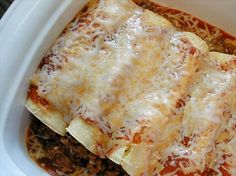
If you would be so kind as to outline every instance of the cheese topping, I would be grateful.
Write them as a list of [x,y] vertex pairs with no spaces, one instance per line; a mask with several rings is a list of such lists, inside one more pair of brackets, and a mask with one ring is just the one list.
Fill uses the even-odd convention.
[[[101,157],[107,157],[122,165],[127,172],[132,175],[172,175],[180,173],[187,174],[204,172],[208,168],[219,170],[223,163],[228,173],[234,175],[236,166],[235,160],[236,156],[235,146],[236,128],[236,67],[226,65],[235,57],[228,55],[209,52],[207,45],[197,36],[188,32],[177,32],[170,22],[158,15],[137,6],[129,0],[120,1],[112,0],[100,0],[99,2],[91,1],[86,12],[81,12],[65,30],[45,56],[38,69],[31,80],[31,84],[37,86],[37,95],[48,102],[48,106],[40,107],[40,111],[53,109],[68,127],[68,131],[90,150]],[[172,167],[171,173],[164,171],[167,167]],[[84,126],[76,126],[78,122]],[[89,136],[92,133],[94,137]]]

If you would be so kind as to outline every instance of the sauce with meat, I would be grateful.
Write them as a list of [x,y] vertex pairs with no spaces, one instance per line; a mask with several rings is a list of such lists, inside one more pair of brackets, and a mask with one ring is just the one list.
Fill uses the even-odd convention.
[[[41,167],[53,176],[59,176],[68,175],[72,176],[79,175],[98,175],[100,176],[105,175],[109,176],[127,175],[123,169],[108,159],[101,159],[91,153],[71,136],[68,134],[64,137],[57,134],[51,130],[35,118],[33,118],[27,131],[26,142],[28,151],[31,158]],[[205,22],[184,12],[159,5],[147,0],[134,0],[135,3],[144,8],[157,13],[172,22],[177,29],[181,31],[186,31],[193,32],[204,40],[208,44],[210,51],[214,51],[236,55],[236,38],[220,29]],[[169,174],[176,170],[179,164],[188,164],[187,160],[179,158],[175,160],[174,156],[168,158],[168,160],[164,163],[165,167],[160,173],[162,175]],[[220,165],[218,170],[221,174],[210,168],[206,168],[203,173],[196,173],[199,175],[220,175],[227,176],[231,175],[227,171],[227,163],[225,162]],[[37,95],[37,87],[30,87],[29,96],[33,97],[33,100],[43,105],[48,105],[47,100],[39,99]],[[187,137],[181,142],[185,145],[188,145],[189,137]],[[186,175],[179,170],[175,174],[182,176]],[[140,142],[138,134],[135,139],[136,144]],[[175,161],[176,165],[172,166],[172,161]],[[194,175],[194,173],[189,173],[188,176]],[[181,104],[176,105],[181,107]]]

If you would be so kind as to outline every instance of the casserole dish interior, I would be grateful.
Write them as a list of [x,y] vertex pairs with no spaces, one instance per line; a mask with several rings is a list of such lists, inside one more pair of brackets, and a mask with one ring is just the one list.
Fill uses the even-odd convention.
[[[18,50],[16,53],[11,55],[10,51],[12,51],[12,41],[8,40],[8,49],[1,50],[1,70],[3,70],[3,77],[8,80],[5,85],[1,88],[1,96],[3,101],[1,103],[1,124],[0,133],[1,147],[0,145],[1,157],[0,161],[1,167],[1,172],[16,175],[42,175],[44,172],[39,169],[30,159],[25,148],[25,131],[29,123],[30,117],[29,119],[30,113],[24,108],[27,92],[26,92],[29,82],[28,83],[29,78],[33,73],[40,60],[45,52],[65,26],[82,6],[85,1],[81,1],[81,3],[63,2],[57,2],[54,0],[49,3],[46,3],[41,0],[34,0],[31,4],[19,3],[15,3],[11,8],[9,12],[3,20],[0,26],[5,25],[6,27],[0,31],[1,38],[3,37],[4,31],[12,31],[16,30],[13,43],[16,50]],[[173,7],[179,8],[188,12],[194,12],[193,14],[218,26],[232,33],[236,31],[236,25],[233,17],[233,10],[228,10],[232,13],[221,13],[220,18],[209,18],[214,16],[218,12],[214,10],[208,12],[206,8],[202,8],[204,3],[212,3],[212,0],[206,2],[201,0],[197,4],[193,3],[188,3],[183,6],[183,0],[178,2],[170,3],[170,1],[163,1],[163,5],[169,5]],[[29,33],[28,29],[30,24],[37,20],[34,19],[39,17],[38,28],[38,33],[36,32],[33,36],[28,35],[28,40],[19,37],[22,32]],[[236,6],[236,2],[228,0],[224,5],[231,9]],[[11,62],[6,68],[2,68],[6,61],[2,60],[7,57],[10,58],[7,62]],[[25,44],[26,48],[17,46],[20,41],[24,42],[29,41]],[[213,5],[222,10],[222,3],[216,3]],[[12,24],[21,17],[21,24],[19,21],[17,27]],[[25,9],[26,5],[28,8],[28,13],[22,13]],[[17,13],[21,13],[23,15],[17,18]],[[1,78],[1,84],[6,81]],[[17,56],[17,52],[23,53]],[[44,10],[46,15],[42,16]]]

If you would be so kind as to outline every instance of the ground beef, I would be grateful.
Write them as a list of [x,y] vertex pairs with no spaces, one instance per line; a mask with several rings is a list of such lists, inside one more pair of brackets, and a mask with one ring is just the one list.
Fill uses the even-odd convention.
[[70,135],[68,134],[64,137],[57,134],[50,129],[33,116],[30,125],[27,131],[27,136],[26,141],[27,147],[29,154],[33,160],[37,163],[51,175],[56,176],[63,176],[86,175],[123,176],[127,175],[123,169],[118,165],[114,163],[108,159],[102,159],[91,153],[83,146],[78,142]]
[[[115,176],[124,176],[128,174],[118,165],[117,165],[108,159],[101,159],[91,153],[83,146],[78,142],[70,135],[68,134],[64,137],[57,134],[51,130],[37,119],[34,116],[28,129],[27,134],[26,142],[28,151],[31,158],[35,161],[51,175],[54,176],[71,176],[82,175]],[[185,24],[181,24],[181,26],[175,26],[178,30],[183,31],[188,31],[193,32],[203,39],[209,46],[210,51],[215,51],[222,52],[230,54],[236,54],[236,48],[235,39],[232,39],[228,36],[222,31],[218,29],[221,32],[215,37],[206,38],[202,34],[195,31],[194,29],[190,28]],[[167,13],[171,13],[168,8],[162,7],[153,3],[152,1],[148,0],[134,0],[136,3],[146,9],[156,12],[166,18],[174,24],[176,24],[176,19],[170,17]],[[186,16],[190,18],[193,18],[190,14]],[[177,10],[175,13],[179,13]],[[199,19],[194,18],[195,20]]]

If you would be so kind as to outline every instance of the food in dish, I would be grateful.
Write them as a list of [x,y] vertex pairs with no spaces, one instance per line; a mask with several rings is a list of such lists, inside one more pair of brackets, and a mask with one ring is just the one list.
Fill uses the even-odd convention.
[[37,118],[33,117],[30,125],[27,131],[26,141],[26,145],[30,156],[37,164],[51,175],[54,176],[86,176],[90,175],[107,176],[128,176],[128,174],[119,166],[113,162],[108,159],[102,159],[88,151],[88,150],[75,139],[70,135],[63,136],[59,135],[53,131],[37,119]]
[[102,158],[108,158],[120,165],[131,175],[199,174],[203,173],[208,169],[218,170],[222,166],[228,173],[235,174],[235,148],[236,78],[236,57],[232,55],[209,51],[208,44],[194,33],[178,31],[178,26],[159,15],[143,8],[130,1],[100,0],[102,1],[91,1],[87,6],[67,27],[44,57],[32,79],[26,107],[45,124],[60,135],[65,135],[66,131],[73,136],[90,151]]

